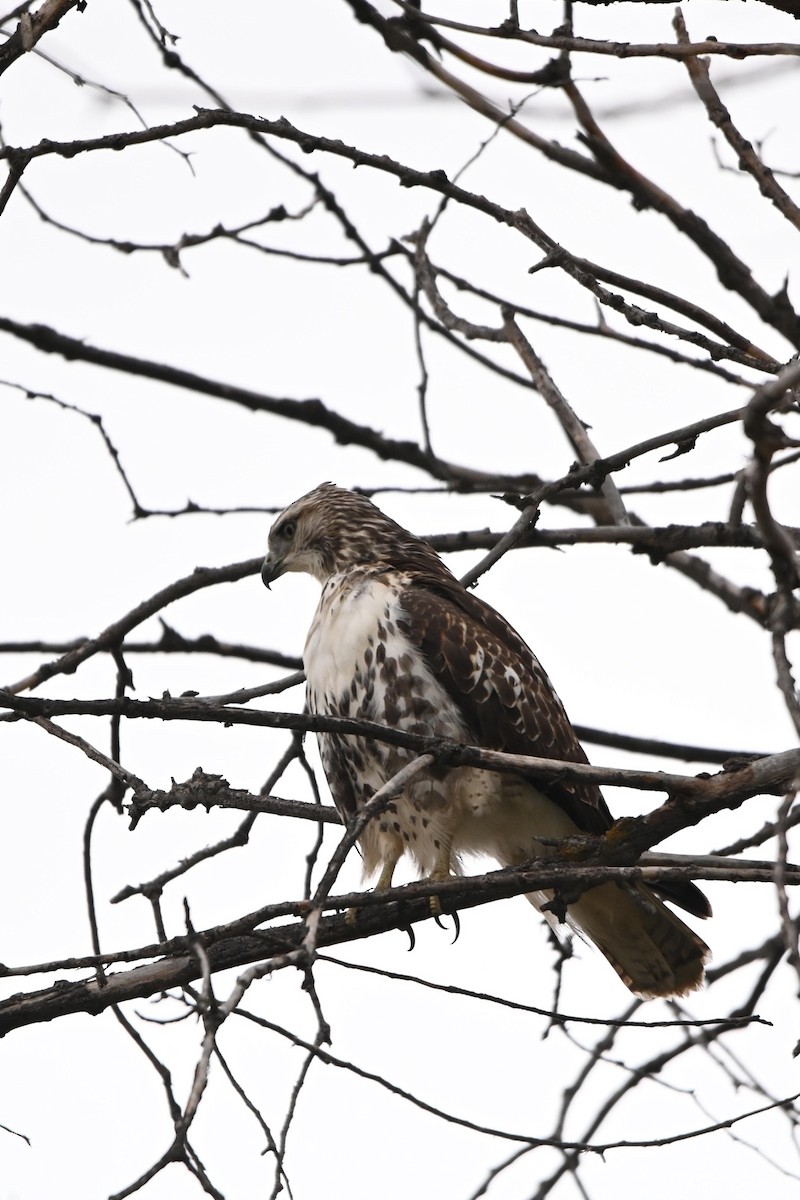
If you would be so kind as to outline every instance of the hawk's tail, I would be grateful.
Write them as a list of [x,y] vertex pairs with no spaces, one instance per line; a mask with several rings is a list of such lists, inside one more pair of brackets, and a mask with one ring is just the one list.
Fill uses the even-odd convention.
[[[684,995],[702,985],[705,963],[711,954],[707,945],[644,884],[622,884],[608,883],[587,891],[567,909],[567,921],[579,933],[595,944],[605,956],[631,991],[644,998]],[[540,908],[543,898],[541,894],[528,898]]]

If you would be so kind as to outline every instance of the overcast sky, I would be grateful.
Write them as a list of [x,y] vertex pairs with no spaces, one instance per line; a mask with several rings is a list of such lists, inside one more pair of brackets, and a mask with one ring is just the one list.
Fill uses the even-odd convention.
[[[100,416],[142,506],[281,507],[322,480],[396,489],[421,483],[420,472],[335,443],[330,434],[160,383],[49,355],[2,334],[0,409],[1,543],[4,570],[2,641],[90,637],[175,578],[264,552],[270,514],[132,518],[132,504],[94,422],[23,391],[27,388]],[[313,398],[394,438],[421,439],[412,317],[368,270],[301,264],[218,240],[181,254],[182,272],[157,251],[124,254],[45,224],[17,189],[0,221],[1,315],[275,396]],[[669,740],[774,752],[796,742],[775,684],[767,634],[679,577],[621,549],[582,546],[509,555],[481,582],[479,594],[502,611],[537,651],[576,723]],[[334,0],[225,6],[157,4],[183,58],[236,109],[294,124],[453,178],[490,135],[493,126],[447,96]],[[0,1133],[0,1200],[103,1197],[125,1188],[167,1148],[172,1127],[158,1076],[107,1012],[18,1031],[0,1044],[0,1122],[32,1141]],[[336,1054],[478,1124],[541,1135],[585,1057],[566,1035],[526,1015],[321,963],[317,979]],[[131,150],[36,160],[23,183],[52,219],[96,237],[153,245],[257,219],[279,205],[298,215],[310,201],[309,186],[235,130],[213,130]],[[467,1197],[515,1145],[444,1124],[342,1069],[313,1065],[290,1138],[287,1165],[294,1196]],[[97,765],[33,725],[3,725],[2,962],[13,966],[91,952],[81,856],[84,820],[107,778]],[[165,71],[132,6],[118,1],[67,13],[58,29],[2,76],[2,138],[16,147],[136,128],[137,116],[121,100],[64,72],[128,96],[148,126],[182,119],[213,100],[174,71]],[[794,232],[759,197],[753,181],[721,170],[685,73],[676,63],[581,59],[581,86],[631,161],[713,222],[772,292],[796,277]],[[502,134],[463,175],[463,186],[530,215],[570,251],[692,297],[783,361],[789,352],[654,212],[631,217],[630,199],[562,171]],[[746,401],[749,393],[697,372],[538,324],[537,348],[604,454]],[[559,477],[575,456],[543,402],[429,336],[425,343],[432,445],[443,458],[474,468]],[[338,958],[551,1007],[553,957],[542,923],[521,898],[466,912],[459,940],[426,922],[412,954],[399,932],[340,951]],[[650,1200],[673,1198],[677,1179],[713,1198],[768,1189],[773,1200],[794,1195],[798,1182],[760,1158],[745,1141],[797,1172],[786,1129],[752,1120],[737,1131],[658,1152],[618,1151],[584,1164],[584,1181],[593,1199],[645,1191]],[[150,906],[140,897],[112,906],[110,898],[232,831],[239,821],[219,812],[149,814],[136,830],[106,807],[95,828],[93,867],[103,947],[141,946],[155,937]],[[198,929],[300,892],[314,828],[262,816],[249,842],[166,889],[162,900],[169,933],[182,932],[184,896]],[[253,729],[130,722],[123,730],[123,762],[154,788],[187,778],[197,766],[257,792],[287,741]],[[593,323],[595,306],[554,270],[528,274],[539,252],[479,218],[447,210],[432,239],[431,256],[532,307]],[[256,577],[194,595],[164,613],[178,631],[300,653],[319,587],[295,575],[266,592]],[[758,1095],[705,1064],[701,1080],[683,1059],[601,1128],[604,1140],[676,1134],[758,1106]],[[192,1137],[216,1186],[229,1198],[269,1195],[273,1175],[260,1130],[216,1067]],[[273,142],[283,155],[318,172],[377,251],[414,231],[439,198],[335,159]],[[714,64],[715,77],[751,140],[767,139],[771,162],[797,172],[797,60],[774,57],[755,84],[724,87],[736,63]],[[303,1056],[279,1037],[232,1020],[219,1043],[267,1121],[278,1130]],[[137,696],[216,694],[261,684],[284,672],[230,659],[130,656]],[[376,502],[418,534],[510,526],[516,514],[496,498],[386,493]],[[793,1092],[794,998],[789,977],[772,988],[759,1011],[772,1022],[733,1043],[779,1098]],[[772,889],[709,885],[717,917],[704,932],[719,963],[776,927]],[[685,4],[693,38],[797,41],[796,23],[761,4]],[[736,470],[747,462],[748,440],[732,427],[700,440],[693,454],[666,464],[650,454],[618,478],[623,484]],[[582,945],[565,971],[562,1011],[619,1016],[627,994],[599,955]],[[581,35],[671,42],[671,5],[578,9]],[[185,1102],[203,1033],[193,1017],[179,1025],[140,1024]],[[247,1006],[311,1038],[315,1016],[297,978],[286,971],[252,990]],[[341,257],[354,252],[321,209],[260,233],[266,245]],[[596,1073],[567,1136],[578,1137],[599,1100],[625,1076],[616,1059],[645,1060],[660,1046],[651,1031],[629,1030]],[[634,502],[650,523],[727,519],[730,488]],[[98,656],[73,676],[53,678],[36,694],[85,697],[113,695],[114,664]],[[532,94],[522,112],[536,131],[574,146],[574,121],[555,91]],[[502,1175],[487,1194],[505,1200],[531,1196],[559,1157],[545,1149]],[[742,832],[742,818],[733,813],[674,841],[674,850],[707,852]],[[769,566],[740,551],[704,555],[737,582],[771,589]],[[199,1196],[198,1183],[173,1165],[142,1191],[151,1200]],[[690,1011],[708,1018],[735,1004],[737,981],[691,999]],[[779,519],[799,526],[796,481],[776,479],[771,496]],[[21,679],[46,655],[2,655],[3,682]],[[614,813],[647,811],[657,798],[609,789]],[[664,761],[590,747],[596,763],[665,767]],[[524,24],[546,32],[555,22],[555,4],[525,6]],[[280,781],[279,795],[312,799],[296,766]],[[746,831],[775,815],[774,798],[752,800]],[[471,5],[468,20],[499,24],[506,5]],[[487,89],[502,109],[525,92],[497,79]],[[131,1005],[152,1020],[177,1016],[178,1003]],[[301,687],[263,704],[299,711]],[[339,879],[342,891],[360,886],[354,855]],[[459,575],[481,556],[472,550],[447,559]],[[67,718],[65,727],[107,740],[94,724]],[[490,310],[465,297],[462,312],[480,322]],[[543,525],[575,524],[570,513],[549,509]],[[525,70],[544,65],[549,52],[531,49]],[[135,636],[157,639],[161,626],[152,619]],[[216,981],[222,999],[234,984],[232,974]],[[596,1036],[577,1027],[569,1033],[582,1045]]]

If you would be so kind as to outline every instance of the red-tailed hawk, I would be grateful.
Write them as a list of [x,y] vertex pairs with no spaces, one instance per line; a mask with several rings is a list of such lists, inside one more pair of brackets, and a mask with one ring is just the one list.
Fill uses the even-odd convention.
[[[398,729],[509,752],[577,762],[588,761],[559,699],[536,657],[501,615],[462,586],[427,543],[402,528],[361,495],[325,483],[290,505],[272,525],[262,576],[267,585],[288,571],[310,572],[324,587],[304,648],[308,706],[312,713],[375,721]],[[410,854],[424,875],[437,879],[459,870],[461,856],[481,852],[510,867],[547,854],[553,840],[577,834],[604,834],[613,820],[596,784],[561,780],[547,783],[512,775],[460,767],[416,775],[403,794],[367,826],[360,839],[366,875],[381,869],[377,887],[389,888],[395,865],[404,853]],[[701,985],[708,947],[666,907],[656,891],[698,916],[711,915],[707,900],[692,883],[653,885],[608,883],[585,892],[567,909],[567,922],[600,949],[632,991],[643,997],[681,995]],[[336,807],[346,823],[414,754],[362,736],[319,734],[321,757]],[[552,892],[528,897],[538,908],[552,898]]]

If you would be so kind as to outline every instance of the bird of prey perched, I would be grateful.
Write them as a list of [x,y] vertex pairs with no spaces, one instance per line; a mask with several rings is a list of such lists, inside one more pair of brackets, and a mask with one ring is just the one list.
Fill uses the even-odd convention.
[[[326,482],[291,504],[273,523],[262,577],[267,586],[286,572],[310,572],[324,587],[304,648],[308,708],[312,713],[378,722],[397,729],[508,752],[585,763],[586,757],[562,705],[537,658],[502,616],[461,585],[429,545],[397,524],[364,497]],[[458,870],[463,854],[487,854],[506,867],[549,854],[554,839],[607,832],[613,820],[596,784],[558,779],[549,782],[462,766],[446,770],[433,768],[414,777],[401,795],[367,825],[359,840],[367,876],[381,868],[377,888],[389,888],[396,863],[407,852],[427,878],[442,879]],[[585,891],[567,907],[567,923],[600,949],[632,992],[644,998],[685,994],[701,985],[708,946],[663,904],[663,895],[697,916],[711,915],[707,899],[692,883],[607,883]],[[336,807],[346,823],[414,754],[359,735],[319,734],[321,758]],[[540,892],[527,897],[539,908],[552,899],[552,892]]]

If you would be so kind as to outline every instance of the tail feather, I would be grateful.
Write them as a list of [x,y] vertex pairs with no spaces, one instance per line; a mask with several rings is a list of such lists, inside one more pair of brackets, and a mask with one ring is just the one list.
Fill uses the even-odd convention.
[[[704,965],[711,954],[707,945],[644,884],[622,884],[608,883],[587,891],[568,909],[567,919],[569,924],[599,948],[631,991],[645,999],[684,995],[701,986],[704,976]],[[528,897],[538,907],[542,904],[541,895]]]
[[[702,985],[705,961],[711,956],[707,945],[665,905],[657,892],[700,918],[710,915],[710,905],[699,889],[690,881],[660,881],[653,888],[643,883],[606,883],[585,891],[567,907],[566,923],[599,948],[631,991],[645,998],[683,995]],[[468,796],[472,788],[472,824],[465,822],[460,829],[460,850],[490,853],[505,867],[548,856],[555,841],[582,833],[565,809],[517,776],[502,776],[501,803],[487,806],[479,818],[475,815],[485,797],[474,777],[484,778],[486,773],[467,774],[471,769],[460,768],[465,774],[461,777]],[[527,896],[559,933],[559,921],[548,907],[554,892],[545,890]]]
[[694,916],[705,919],[713,915],[711,906],[706,896],[695,884],[688,880],[664,880],[650,885],[660,898],[676,905]]

